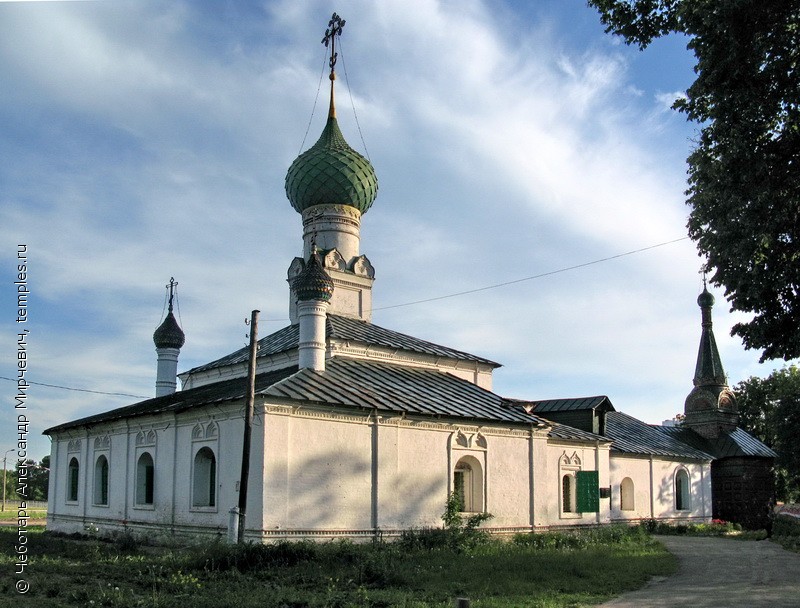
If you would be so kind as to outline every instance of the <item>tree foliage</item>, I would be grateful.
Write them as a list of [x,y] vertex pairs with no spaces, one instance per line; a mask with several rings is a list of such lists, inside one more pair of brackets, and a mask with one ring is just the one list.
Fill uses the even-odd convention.
[[796,441],[800,434],[800,369],[793,365],[774,372],[766,378],[751,377],[741,382],[734,387],[738,402],[740,426],[772,448],[779,454],[776,463],[777,474],[776,485],[778,499],[789,502],[800,502],[800,442]]
[[800,357],[800,72],[800,0],[588,0],[599,12],[607,30],[644,49],[655,39],[675,32],[691,37],[687,46],[696,56],[696,80],[673,107],[701,126],[699,138],[688,159],[688,230],[706,264],[713,283],[723,286],[733,309],[753,314],[751,321],[736,324],[731,332],[741,337],[746,348],[762,350],[761,360]]
[[[19,463],[9,459],[7,469],[5,473],[6,481],[5,491],[6,501],[15,502],[21,499],[37,501],[48,501],[49,471],[49,456],[45,456],[39,463],[32,459],[27,459],[25,463],[27,474],[27,478],[25,482],[25,496],[18,494],[19,484]],[[14,469],[10,468],[10,464],[14,464]]]

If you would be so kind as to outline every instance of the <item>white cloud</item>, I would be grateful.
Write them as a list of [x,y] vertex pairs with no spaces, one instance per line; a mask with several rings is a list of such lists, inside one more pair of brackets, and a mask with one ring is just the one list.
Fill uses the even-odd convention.
[[[572,40],[550,23],[525,23],[482,2],[306,2],[236,3],[220,13],[198,3],[114,2],[0,6],[0,61],[10,69],[0,104],[6,116],[17,117],[0,148],[9,161],[0,168],[0,233],[5,243],[28,242],[31,253],[31,281],[37,293],[31,324],[37,340],[31,375],[41,381],[114,392],[152,393],[156,360],[151,340],[170,275],[180,282],[181,317],[188,340],[181,354],[180,370],[209,361],[246,344],[244,319],[254,307],[262,310],[262,336],[280,327],[287,315],[286,268],[301,249],[301,222],[286,200],[282,181],[304,135],[322,67],[321,33],[334,9],[347,19],[337,91],[340,124],[351,146],[361,148],[343,72],[346,66],[359,121],[380,181],[380,195],[362,225],[362,249],[376,266],[376,308],[457,292],[572,266],[684,235],[684,158],[688,149],[684,122],[653,117],[631,77],[625,47]],[[501,394],[530,398],[605,393],[619,407],[653,422],[673,415],[690,387],[697,339],[698,259],[686,241],[639,255],[517,285],[416,306],[375,311],[376,323],[503,362],[494,385]],[[40,389],[38,428],[121,404],[118,399]],[[718,338],[733,381],[741,370],[756,374],[755,353],[743,354],[737,340],[726,338],[725,305],[718,305]],[[306,147],[316,140],[326,113],[325,78]]]

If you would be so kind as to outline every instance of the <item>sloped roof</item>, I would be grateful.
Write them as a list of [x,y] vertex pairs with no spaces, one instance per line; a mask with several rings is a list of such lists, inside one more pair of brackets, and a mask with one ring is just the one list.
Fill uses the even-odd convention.
[[548,433],[548,437],[555,438],[575,440],[580,440],[605,443],[612,441],[607,437],[562,424],[551,421],[544,418],[540,418],[553,426]]
[[501,397],[468,381],[447,373],[383,363],[335,357],[327,361],[324,372],[304,369],[268,388],[263,393],[268,396],[387,411],[508,422],[517,422],[545,426],[537,416],[504,407]]
[[603,405],[606,410],[614,411],[613,406],[607,396],[594,396],[590,397],[541,400],[526,402],[533,406],[533,412],[539,414],[543,414],[555,412],[589,410],[594,410]]
[[678,427],[654,426],[658,431],[696,448],[711,454],[717,459],[746,456],[751,457],[776,458],[777,454],[773,450],[741,428],[736,428],[732,431],[722,432],[718,438],[714,439],[704,438],[689,427]]
[[[365,321],[329,314],[326,323],[326,338],[333,339],[408,351],[446,358],[484,363],[496,367],[500,364],[478,356],[446,347],[381,327]],[[295,324],[283,328],[265,337],[258,341],[258,356],[271,356],[297,347],[299,338],[299,325]],[[248,359],[249,347],[244,347],[224,357],[189,370],[186,374],[190,374],[243,363]]]
[[[180,412],[199,406],[245,398],[247,383],[245,378],[235,378],[214,383],[157,397],[58,425],[45,430],[43,434],[49,434],[59,431],[127,418],[170,412]],[[289,376],[297,371],[297,366],[260,374],[256,378],[255,386],[256,392],[262,391],[276,382]]]
[[[368,409],[441,418],[460,418],[475,422],[493,422],[547,428],[549,437],[574,440],[608,442],[607,438],[564,425],[552,423],[517,407],[509,407],[505,399],[468,381],[448,373],[389,364],[335,357],[329,360],[324,371],[298,370],[297,366],[258,375],[256,379],[256,395],[329,405],[333,407]],[[242,377],[213,383],[163,396],[59,425],[46,430],[45,434],[126,418],[168,412],[180,412],[196,407],[244,398],[247,384]]]
[[712,460],[713,456],[708,452],[685,443],[668,433],[662,432],[658,429],[669,427],[654,427],[621,412],[608,412],[606,416],[605,435],[613,440],[612,451],[633,454],[641,454],[701,460]]

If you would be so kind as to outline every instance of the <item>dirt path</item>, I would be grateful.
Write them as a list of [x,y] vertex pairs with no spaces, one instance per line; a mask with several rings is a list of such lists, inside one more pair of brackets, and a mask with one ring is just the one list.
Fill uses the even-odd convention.
[[681,607],[704,608],[796,608],[800,607],[800,554],[786,551],[771,541],[740,541],[732,539],[670,536],[657,537],[679,560],[679,570],[674,576],[656,578],[645,587],[603,604],[600,608],[664,608]]

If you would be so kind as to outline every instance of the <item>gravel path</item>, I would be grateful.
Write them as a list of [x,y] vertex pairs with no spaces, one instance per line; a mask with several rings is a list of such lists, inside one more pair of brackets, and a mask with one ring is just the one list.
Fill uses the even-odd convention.
[[664,608],[681,607],[704,608],[800,608],[800,554],[787,551],[771,541],[744,541],[722,538],[663,536],[658,538],[679,560],[679,570],[675,575],[668,577],[656,577],[644,588],[625,594],[614,600],[601,604],[601,608]]

